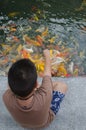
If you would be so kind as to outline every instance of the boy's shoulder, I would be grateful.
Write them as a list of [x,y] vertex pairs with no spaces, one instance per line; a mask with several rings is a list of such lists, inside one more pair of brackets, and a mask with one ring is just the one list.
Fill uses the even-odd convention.
[[5,102],[10,98],[11,100],[12,91],[10,89],[10,88],[6,90],[3,95],[3,101]]

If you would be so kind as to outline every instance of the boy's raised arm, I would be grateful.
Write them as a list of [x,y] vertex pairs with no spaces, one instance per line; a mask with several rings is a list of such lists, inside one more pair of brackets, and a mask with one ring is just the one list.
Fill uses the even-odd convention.
[[47,49],[46,48],[43,52],[45,60],[44,75],[44,76],[48,75],[46,76],[51,76],[51,64],[50,55],[50,51]]

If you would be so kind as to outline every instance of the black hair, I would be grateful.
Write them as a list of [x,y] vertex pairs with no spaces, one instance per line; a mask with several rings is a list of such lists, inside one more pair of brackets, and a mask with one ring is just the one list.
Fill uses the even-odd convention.
[[9,70],[8,75],[8,82],[9,86],[14,94],[21,97],[25,97],[29,95],[33,90],[35,87],[37,79],[37,75],[36,68],[33,62],[28,59],[23,59],[16,61],[11,67]]

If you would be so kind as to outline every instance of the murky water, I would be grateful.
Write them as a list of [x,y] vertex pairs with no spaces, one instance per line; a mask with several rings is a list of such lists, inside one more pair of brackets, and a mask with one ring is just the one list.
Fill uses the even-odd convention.
[[[30,0],[32,1],[24,0],[0,0],[0,75],[5,75],[8,71],[9,68],[12,63],[21,58],[29,58],[36,64],[37,70],[40,76],[41,76],[43,71],[44,65],[44,61],[42,55],[42,48],[45,47],[50,49],[51,56],[52,62],[52,75],[55,76],[69,77],[72,76],[85,76],[86,74],[86,0],[71,0],[73,1],[65,0],[59,0],[61,1],[53,0]],[[41,61],[40,63],[39,65],[39,61]]]

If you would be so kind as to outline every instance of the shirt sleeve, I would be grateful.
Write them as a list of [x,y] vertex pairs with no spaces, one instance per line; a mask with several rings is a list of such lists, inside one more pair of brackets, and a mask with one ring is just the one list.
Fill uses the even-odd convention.
[[42,118],[39,120],[42,120],[47,125],[53,120],[55,116],[51,109],[50,110],[50,106],[52,98],[52,87],[53,85],[52,80],[50,76],[44,76],[42,82],[41,86],[37,91],[35,95],[35,100],[33,108],[40,113],[40,116],[38,117]]
[[51,96],[52,94],[52,86],[53,86],[51,77],[49,76],[44,76],[42,80],[42,83],[39,89],[39,91],[43,91],[42,92]]
[[[42,80],[42,85],[41,83],[40,89],[39,87],[35,94],[35,98],[36,106],[39,106],[39,108],[43,108],[41,107],[45,106],[46,103],[47,108],[50,108],[50,106],[52,98],[52,87],[53,83],[52,85],[52,80],[50,76],[44,76]],[[37,104],[38,101],[38,105]],[[35,106],[35,108],[36,108],[36,107]],[[37,107],[37,109],[38,109],[38,108]]]
[[49,76],[44,76],[42,82],[40,89],[41,88],[46,90],[44,91],[47,91],[51,93],[52,93],[52,86],[53,86],[51,77]]

